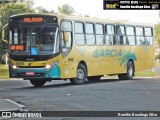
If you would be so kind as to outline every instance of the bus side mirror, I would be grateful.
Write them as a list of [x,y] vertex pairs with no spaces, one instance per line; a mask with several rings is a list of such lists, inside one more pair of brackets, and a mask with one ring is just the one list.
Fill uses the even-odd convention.
[[[2,34],[1,32],[2,36],[1,34],[2,38],[2,42],[7,43],[8,45],[8,41],[9,37],[8,39],[9,35],[8,37],[7,35],[7,31],[9,31],[8,26],[9,28],[8,24],[8,23],[2,27]],[[7,36],[7,38],[5,37]]]
[[67,32],[64,32],[64,40],[66,43],[69,39],[69,36]]

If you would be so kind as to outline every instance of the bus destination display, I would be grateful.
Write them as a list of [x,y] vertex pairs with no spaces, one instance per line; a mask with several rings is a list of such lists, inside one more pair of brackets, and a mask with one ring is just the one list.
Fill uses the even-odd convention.
[[11,44],[10,46],[10,50],[19,51],[24,51],[25,50],[25,46],[23,45]]
[[132,1],[128,0],[104,0],[103,3],[103,9],[105,10],[109,9],[107,10],[117,10],[121,9],[123,10],[127,9],[130,10],[128,9],[133,10],[159,10],[160,8],[160,1],[158,0],[146,0],[148,1],[144,0],[139,0],[137,1],[133,0],[135,1],[131,0]]
[[32,22],[36,23],[37,21],[37,23],[40,22],[44,22],[44,19],[41,17],[33,17],[31,18],[25,18],[22,20],[26,23],[34,23]]

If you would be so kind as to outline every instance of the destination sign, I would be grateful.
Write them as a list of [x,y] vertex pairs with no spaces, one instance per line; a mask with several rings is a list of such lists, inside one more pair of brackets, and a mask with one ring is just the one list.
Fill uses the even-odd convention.
[[10,44],[10,50],[17,51],[24,51],[25,50],[25,46],[23,45],[12,44],[11,46]]
[[29,23],[36,22],[34,23],[38,22],[36,23],[41,22],[43,22],[45,20],[41,17],[33,17],[29,18],[24,18],[23,22],[24,21],[25,23]]

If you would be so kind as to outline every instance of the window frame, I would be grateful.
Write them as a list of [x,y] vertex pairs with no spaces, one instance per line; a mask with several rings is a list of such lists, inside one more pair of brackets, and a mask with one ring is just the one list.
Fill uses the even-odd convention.
[[[85,22],[84,23],[85,31],[85,35],[86,45],[89,46],[95,46],[96,45],[96,41],[95,30],[95,23],[91,22],[87,22],[89,21]],[[93,35],[94,37],[94,44],[90,45],[87,44],[87,37],[86,36],[88,35]],[[93,34],[89,33],[86,33],[86,24],[92,24],[93,26]]]
[[[105,25],[102,23],[97,23],[99,22],[95,23],[95,45],[100,46],[104,46],[105,44]],[[102,35],[103,36],[102,40],[103,38],[103,44],[101,45],[97,44],[97,35]],[[102,32],[104,33],[100,34],[97,34],[96,31],[96,25],[102,25]]]
[[[143,37],[145,42],[145,37],[144,33],[145,35],[144,30],[144,26],[137,25],[139,26],[135,26],[136,40],[136,45],[139,46],[145,46],[145,44],[143,45],[138,45],[137,38],[138,37]],[[136,28],[139,27],[143,29],[143,35],[137,35],[137,29]]]
[[83,28],[84,40],[84,44],[82,45],[80,45],[76,43],[76,38],[75,41],[75,45],[78,46],[85,46],[86,44],[86,38],[85,27],[85,23],[82,21],[76,21],[78,20],[74,21],[74,37],[75,39],[75,34],[83,34],[81,33],[76,33],[75,30],[75,23],[82,23],[83,24]]
[[[116,24],[115,26],[115,30],[116,44],[114,45],[119,46],[129,46],[124,44],[125,43],[121,44],[117,44],[118,36],[122,36],[125,37],[126,41],[127,39],[126,30],[126,26],[128,25],[125,24]],[[117,33],[117,26],[123,26],[124,28],[124,34],[121,35]]]
[[[144,29],[144,33],[145,45],[148,46],[153,46],[154,44],[154,38],[153,27],[149,26],[145,26]],[[147,37],[151,37],[152,39],[152,44],[151,45],[149,44],[150,45],[146,44],[146,39]],[[147,35],[146,37],[145,28],[150,28],[151,30],[151,36],[149,36]]]
[[[126,39],[128,39],[127,36],[134,36],[135,38],[135,45],[130,45],[130,44],[126,46],[136,46],[137,45],[136,34],[136,26],[132,25],[126,25]],[[127,27],[133,27],[134,35],[127,35]]]
[[[104,29],[104,39],[105,41],[104,42],[105,46],[116,46],[116,44],[108,45],[106,43],[106,36],[112,36],[113,37],[113,44],[115,40],[114,39],[115,37],[116,39],[116,34],[115,33],[116,29],[114,28],[116,28],[116,24],[106,23],[105,22]],[[108,34],[107,31],[107,25],[109,25],[113,26],[114,30],[114,34]]]

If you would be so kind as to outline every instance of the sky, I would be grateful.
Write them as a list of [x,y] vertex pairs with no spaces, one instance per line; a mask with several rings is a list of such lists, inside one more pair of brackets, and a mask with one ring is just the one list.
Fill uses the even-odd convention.
[[56,13],[58,10],[58,6],[62,6],[64,4],[68,4],[73,7],[76,13],[76,14],[87,15],[94,17],[101,18],[109,18],[115,20],[128,20],[134,22],[152,23],[154,24],[158,22],[159,18],[158,10],[103,10],[103,0],[34,0],[34,7],[41,6],[48,10],[54,10]]

